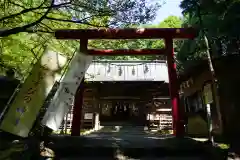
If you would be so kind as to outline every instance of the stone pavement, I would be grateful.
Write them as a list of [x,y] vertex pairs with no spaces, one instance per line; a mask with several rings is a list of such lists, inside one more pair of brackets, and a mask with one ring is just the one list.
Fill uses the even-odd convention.
[[141,147],[148,148],[157,147],[161,144],[157,142],[159,141],[158,140],[174,137],[171,135],[164,135],[156,134],[148,132],[146,128],[143,126],[102,126],[102,128],[98,131],[85,136],[85,137],[93,139],[104,140],[113,142],[114,140],[114,144],[118,146],[129,147]]
[[188,138],[175,138],[171,135],[162,135],[150,133],[144,130],[144,126],[121,126],[115,127],[107,126],[96,132],[91,133],[91,134],[79,137],[62,136],[58,136],[52,137],[52,145],[49,145],[50,148],[56,152],[57,159],[65,160],[84,159],[148,159],[158,159],[162,160],[169,159],[179,159],[177,160],[186,159],[198,160],[209,159],[216,159],[220,160],[225,158],[221,156],[220,152],[217,150],[208,146],[204,146],[201,142],[198,142]]

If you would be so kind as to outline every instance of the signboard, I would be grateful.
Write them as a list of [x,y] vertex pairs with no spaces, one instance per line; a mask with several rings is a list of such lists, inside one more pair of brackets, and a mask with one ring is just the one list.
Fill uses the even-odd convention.
[[205,85],[203,90],[204,96],[204,98],[205,104],[209,104],[213,102],[212,87],[212,86],[210,83]]
[[51,102],[47,111],[42,121],[42,124],[54,130],[58,130],[62,122],[64,117],[68,112],[72,105],[76,91],[84,76],[86,71],[91,63],[93,58],[92,56],[88,56],[82,53],[76,53],[73,58],[64,77],[60,83],[60,85],[56,93],[53,98],[52,102]]
[[[40,109],[42,106],[50,90],[46,89],[52,87],[54,83],[54,79],[52,83],[49,82],[54,78],[48,73],[53,73],[50,66],[54,63],[50,63],[52,60],[52,53],[46,50],[46,51],[36,64],[33,67],[28,77],[27,77],[20,90],[16,95],[16,96],[9,108],[8,112],[4,116],[3,120],[0,126],[1,130],[23,137],[27,137],[29,132],[31,129],[34,122],[35,121]],[[58,53],[53,53],[56,54]]]
[[44,83],[44,68],[42,67],[41,66],[39,62],[34,67],[20,90],[21,91],[17,93],[16,97],[10,107],[3,120],[1,124],[0,129],[13,134],[16,135],[23,137],[27,137],[30,130],[35,120],[40,108],[42,105],[46,97],[44,89],[45,88]]

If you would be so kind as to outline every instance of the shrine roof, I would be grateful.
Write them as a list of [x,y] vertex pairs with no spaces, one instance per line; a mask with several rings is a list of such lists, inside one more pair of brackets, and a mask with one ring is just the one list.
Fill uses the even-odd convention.
[[168,74],[167,65],[165,60],[159,60],[155,61],[145,60],[146,61],[138,60],[127,61],[117,60],[94,60],[90,65],[87,71],[85,76],[88,81],[163,81],[168,83]]

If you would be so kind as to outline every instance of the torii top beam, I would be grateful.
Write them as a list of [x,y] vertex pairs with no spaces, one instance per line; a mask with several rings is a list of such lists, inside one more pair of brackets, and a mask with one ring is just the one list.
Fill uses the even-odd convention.
[[177,38],[182,39],[192,39],[196,37],[197,35],[197,30],[193,28],[142,28],[138,29],[128,28],[126,29],[81,29],[61,30],[57,30],[55,33],[55,37],[58,39],[169,39],[169,38],[173,39]]

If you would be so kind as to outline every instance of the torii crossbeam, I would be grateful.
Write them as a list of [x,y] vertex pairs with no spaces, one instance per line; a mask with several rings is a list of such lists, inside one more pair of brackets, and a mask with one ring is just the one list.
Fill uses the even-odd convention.
[[[172,105],[173,127],[174,135],[178,137],[183,137],[185,133],[184,124],[184,109],[180,108],[179,97],[179,86],[177,78],[176,67],[174,56],[173,39],[194,39],[197,35],[198,31],[193,28],[142,28],[140,29],[91,29],[69,30],[58,30],[54,33],[57,39],[80,39],[80,52],[86,53],[90,55],[103,56],[113,56],[120,55],[122,56],[127,55],[163,55],[167,56],[168,69],[169,79],[169,87]],[[98,50],[94,49],[90,50],[87,49],[87,43],[89,39],[165,39],[165,49],[150,49],[128,50],[123,50],[125,49],[117,50]],[[73,123],[72,130],[73,133],[79,134],[79,128],[81,120],[81,115],[77,109],[77,112],[74,111],[73,121],[78,123]],[[82,102],[77,103],[80,106],[74,106],[79,108],[82,106]],[[80,98],[81,102],[83,100]]]

